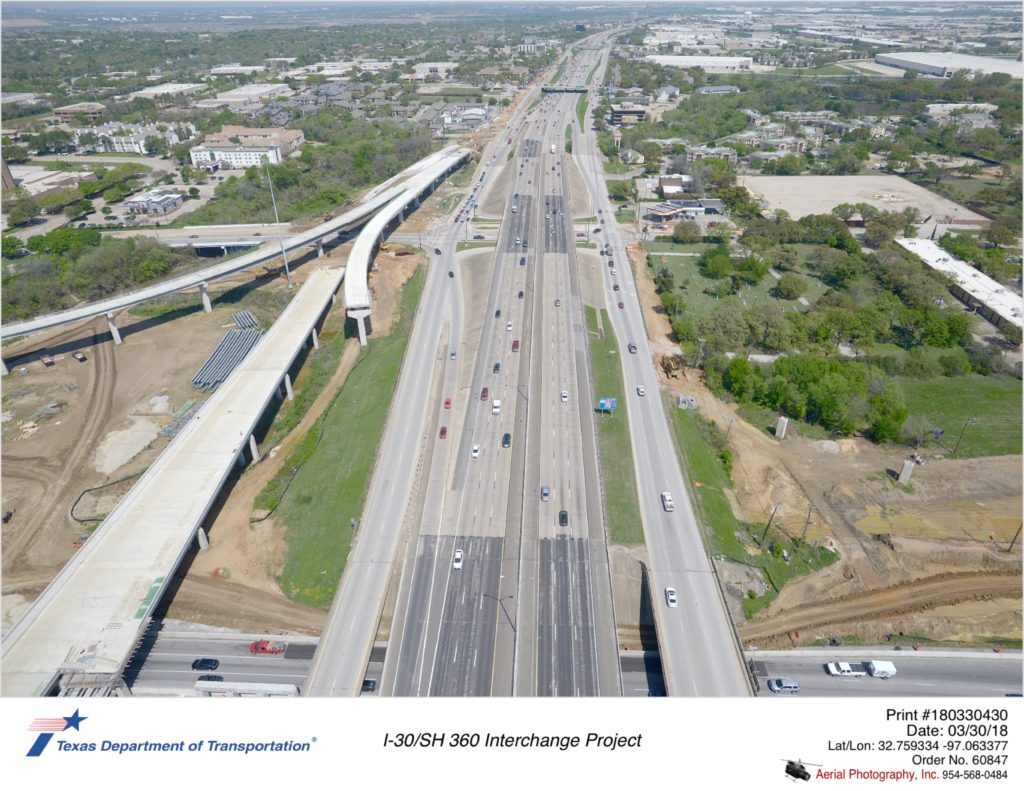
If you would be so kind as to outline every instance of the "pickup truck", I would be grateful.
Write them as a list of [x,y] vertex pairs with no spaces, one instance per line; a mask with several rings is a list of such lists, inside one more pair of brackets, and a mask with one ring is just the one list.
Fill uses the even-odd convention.
[[285,651],[287,644],[281,641],[259,640],[249,644],[249,650],[251,654],[280,654]]
[[824,666],[829,675],[836,676],[845,676],[854,677],[867,675],[867,671],[862,663],[829,662]]

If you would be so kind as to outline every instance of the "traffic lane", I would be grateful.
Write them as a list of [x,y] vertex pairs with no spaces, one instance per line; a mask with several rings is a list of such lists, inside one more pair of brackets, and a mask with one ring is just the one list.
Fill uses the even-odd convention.
[[800,695],[832,697],[950,696],[1002,697],[1011,693],[1020,694],[1022,690],[1020,658],[960,658],[936,657],[918,653],[895,652],[890,649],[873,652],[868,647],[856,659],[843,655],[841,661],[862,661],[883,656],[897,665],[897,674],[888,680],[868,677],[833,677],[825,671],[824,664],[837,658],[823,651],[822,657],[791,657],[766,659],[759,651],[750,654],[750,661],[759,685],[761,696],[774,696],[766,686],[769,678],[793,678],[800,684]]
[[625,652],[619,655],[619,667],[622,678],[623,696],[628,697],[659,697],[665,695],[665,690],[660,657],[656,651],[648,652]]

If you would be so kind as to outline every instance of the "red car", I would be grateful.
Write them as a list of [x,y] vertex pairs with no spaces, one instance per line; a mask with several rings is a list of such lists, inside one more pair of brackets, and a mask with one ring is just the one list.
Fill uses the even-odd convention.
[[519,340],[513,340],[512,343],[512,352],[518,352],[519,350]]
[[483,402],[484,401],[488,400],[489,394],[489,390],[487,387],[483,387],[481,391],[480,398]]
[[444,409],[450,409],[451,407],[451,399],[450,397],[445,399],[444,404]]
[[447,435],[447,428],[446,426],[442,426],[440,430],[439,437],[441,440],[446,439]]

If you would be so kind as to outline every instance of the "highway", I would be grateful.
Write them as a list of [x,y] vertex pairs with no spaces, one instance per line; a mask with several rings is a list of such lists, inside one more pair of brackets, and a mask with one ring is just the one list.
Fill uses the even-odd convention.
[[[633,277],[626,253],[627,234],[617,224],[603,175],[603,168],[588,110],[586,131],[577,129],[573,136],[573,152],[601,224],[594,231],[594,240],[609,247],[618,275],[612,276],[609,267],[602,267],[608,312],[621,349],[631,342],[637,344],[638,353],[621,355],[627,397],[631,439],[646,543],[651,561],[649,572],[660,650],[667,689],[670,696],[741,696],[751,694],[743,659],[702,540],[702,529],[695,516],[679,464],[662,398]],[[678,607],[668,607],[664,590],[670,586],[678,592]],[[676,509],[670,513],[662,507],[661,492],[671,493]],[[602,83],[606,59],[597,73],[596,84]],[[642,386],[649,395],[640,398],[635,387]]]
[[277,243],[279,239],[287,239],[297,233],[289,223],[253,223],[247,224],[204,226],[188,226],[181,228],[167,228],[145,227],[133,230],[104,231],[104,236],[119,238],[137,238],[141,236],[154,238],[172,247],[193,247],[201,249],[206,248],[256,246],[270,242]]
[[[800,684],[798,696],[857,697],[969,696],[974,697],[1001,697],[1022,692],[1022,659],[1020,651],[1005,652],[929,649],[918,651],[893,651],[892,646],[832,649],[750,652],[749,658],[759,684],[761,697],[782,698],[793,697],[788,694],[774,694],[768,690],[766,683],[769,678],[792,678]],[[888,679],[865,677],[832,677],[825,672],[823,665],[832,661],[855,662],[880,659],[893,662],[897,668],[896,676]]]

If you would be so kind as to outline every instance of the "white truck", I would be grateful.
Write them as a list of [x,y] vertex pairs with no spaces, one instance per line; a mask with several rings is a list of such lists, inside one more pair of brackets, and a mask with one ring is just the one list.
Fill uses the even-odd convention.
[[864,667],[869,675],[873,677],[887,679],[895,675],[897,671],[895,666],[892,662],[879,660],[864,661]]
[[835,676],[862,677],[867,675],[867,671],[861,663],[830,662],[825,665],[826,670],[830,675]]
[[556,152],[556,146],[555,144],[551,144],[550,148],[550,152],[553,156]]
[[500,415],[501,411],[501,399],[495,399],[492,403],[492,415]]

